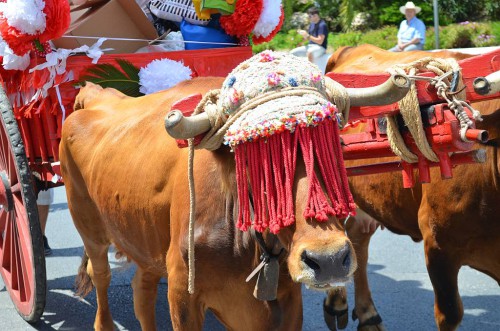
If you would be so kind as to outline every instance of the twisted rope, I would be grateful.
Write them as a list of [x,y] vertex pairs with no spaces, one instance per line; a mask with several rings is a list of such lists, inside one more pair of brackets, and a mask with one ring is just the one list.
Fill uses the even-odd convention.
[[[410,90],[406,96],[398,102],[401,114],[419,150],[425,158],[434,162],[438,162],[439,160],[426,138],[425,132],[422,121],[415,83],[415,79],[425,79],[430,81],[430,83],[436,87],[438,96],[446,100],[460,122],[462,139],[465,140],[465,131],[472,126],[472,122],[469,118],[463,107],[466,106],[472,111],[472,107],[460,100],[465,98],[465,91],[462,90],[464,85],[462,81],[461,73],[461,69],[456,60],[452,59],[443,59],[427,57],[408,64],[396,65],[389,69],[389,73],[395,73],[407,75],[412,78]],[[414,163],[418,161],[418,157],[410,151],[405,144],[397,126],[396,121],[394,117],[387,117],[387,133],[391,148],[395,154],[408,163]],[[459,73],[458,82],[458,92],[450,95],[451,74],[454,72]],[[429,79],[423,77],[415,76],[418,71],[430,71],[436,74],[437,77]],[[473,113],[478,112],[474,110]]]
[[340,84],[325,76],[326,96],[316,88],[304,86],[296,87],[288,87],[278,91],[272,91],[261,94],[244,103],[228,117],[223,113],[223,109],[217,106],[217,102],[220,95],[220,89],[212,90],[205,94],[194,110],[193,115],[206,112],[210,122],[211,128],[205,135],[198,145],[194,146],[194,139],[188,139],[189,154],[188,159],[188,174],[190,198],[188,244],[188,293],[193,294],[195,290],[194,284],[195,280],[194,229],[195,214],[196,202],[193,171],[194,149],[201,149],[216,150],[222,145],[225,133],[234,122],[246,112],[255,108],[260,105],[270,101],[288,96],[298,96],[311,95],[319,98],[326,99],[335,104],[341,115],[341,124],[342,128],[347,122],[349,112],[350,102],[346,88]]

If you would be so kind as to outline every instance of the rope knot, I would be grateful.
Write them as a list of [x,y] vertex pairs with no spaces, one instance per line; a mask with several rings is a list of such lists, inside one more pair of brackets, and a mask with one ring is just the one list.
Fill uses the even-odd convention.
[[[465,97],[464,85],[461,78],[461,69],[457,61],[451,58],[447,59],[427,57],[408,64],[396,65],[388,70],[391,73],[395,72],[402,74],[408,73],[408,77],[413,80],[410,91],[399,103],[400,114],[414,139],[418,149],[426,159],[435,162],[439,162],[439,159],[432,149],[426,137],[420,112],[420,107],[417,96],[417,92],[414,80],[426,80],[436,88],[438,96],[447,101],[449,108],[455,112],[455,115],[459,121],[461,126],[461,137],[463,141],[468,141],[465,137],[465,132],[474,125],[463,108],[466,107],[470,109],[475,117],[479,113],[464,101]],[[397,126],[397,123],[394,117],[388,117],[387,126],[387,133],[391,148],[395,154],[408,163],[417,163],[418,157],[406,146]],[[436,77],[432,78],[416,76],[418,71],[429,71],[435,73]]]

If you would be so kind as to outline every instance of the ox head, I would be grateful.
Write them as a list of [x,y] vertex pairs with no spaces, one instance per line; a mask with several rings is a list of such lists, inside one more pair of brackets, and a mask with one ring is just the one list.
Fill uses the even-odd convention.
[[[323,77],[318,75],[318,69],[306,60],[273,53],[261,53],[237,67],[227,78],[219,95],[207,95],[196,109],[206,108],[187,118],[175,111],[168,114],[165,120],[166,129],[175,139],[187,139],[209,133],[201,142],[202,147],[220,149],[220,130],[224,130],[224,141],[234,152],[234,161],[232,168],[230,180],[236,181],[237,185],[234,195],[238,205],[237,227],[245,231],[253,226],[255,231],[275,234],[288,253],[287,264],[292,279],[316,289],[327,289],[346,282],[353,274],[356,268],[356,257],[351,243],[344,233],[343,225],[339,220],[354,212],[355,207],[348,188],[347,178],[343,164],[335,106],[328,100],[331,93],[325,90],[326,83]],[[407,77],[393,77],[379,87],[372,88],[343,90],[348,105],[376,105],[396,102],[410,89]],[[209,118],[217,111],[222,118]],[[243,114],[237,112],[242,109],[252,109]],[[213,128],[216,122],[223,122],[219,128]],[[258,80],[263,77],[265,82],[260,85]],[[215,145],[210,140],[219,140]],[[252,70],[252,64],[258,69]]]

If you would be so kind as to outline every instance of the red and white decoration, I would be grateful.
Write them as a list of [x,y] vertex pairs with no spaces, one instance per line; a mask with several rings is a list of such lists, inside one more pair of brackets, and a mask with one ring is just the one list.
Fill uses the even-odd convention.
[[44,55],[50,51],[48,41],[62,36],[69,26],[70,22],[70,13],[69,2],[66,0],[0,0],[0,54],[3,58],[3,68],[8,69],[25,70],[29,64],[29,55],[31,51],[35,51],[40,55]]
[[251,35],[253,42],[257,44],[271,40],[281,27],[284,19],[284,13],[281,0],[238,0],[233,14],[221,17],[220,21],[222,28],[229,34],[241,38]]

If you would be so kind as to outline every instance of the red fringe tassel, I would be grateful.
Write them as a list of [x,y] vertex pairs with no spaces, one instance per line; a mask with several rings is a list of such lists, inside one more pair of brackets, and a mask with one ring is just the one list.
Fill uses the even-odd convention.
[[[238,190],[239,208],[237,225],[240,230],[247,231],[252,224],[249,197],[249,184],[251,189],[253,212],[253,225],[256,230],[261,232],[269,228],[272,233],[278,233],[282,227],[291,225],[295,220],[293,193],[293,188],[296,165],[297,149],[299,142],[301,148],[309,184],[306,206],[304,210],[304,218],[314,218],[321,222],[327,221],[329,216],[346,217],[350,213],[355,214],[355,205],[349,189],[340,143],[338,126],[334,120],[329,119],[314,127],[297,127],[295,133],[286,132],[274,135],[266,140],[262,139],[258,141],[242,144],[235,149],[236,175]],[[318,177],[318,171],[321,176],[322,184]]]

